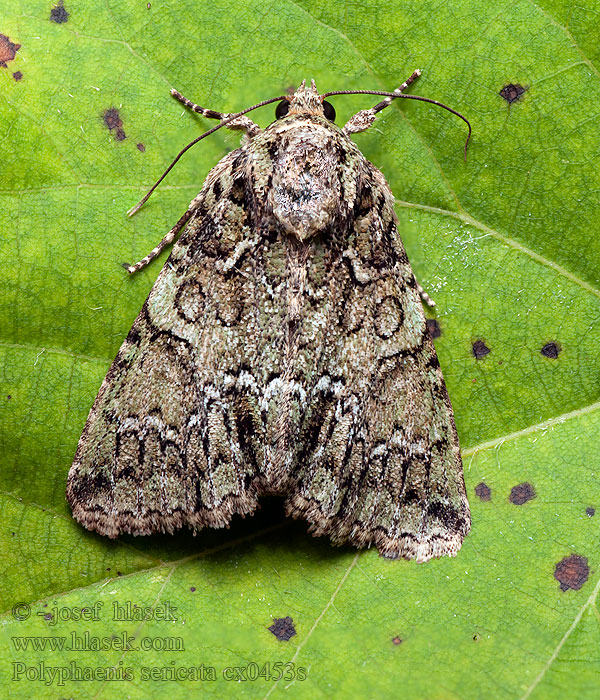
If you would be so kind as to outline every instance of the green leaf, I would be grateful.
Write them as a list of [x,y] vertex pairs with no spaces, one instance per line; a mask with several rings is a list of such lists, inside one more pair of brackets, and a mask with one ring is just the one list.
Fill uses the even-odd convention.
[[[0,33],[22,47],[0,69],[0,258],[0,470],[2,607],[1,679],[7,698],[186,698],[196,691],[211,697],[280,697],[531,698],[598,697],[600,553],[598,542],[600,406],[597,372],[600,306],[600,241],[597,107],[600,89],[597,7],[589,0],[523,0],[488,3],[281,1],[147,2],[139,0],[66,3],[52,22],[47,2],[18,0],[0,13]],[[314,76],[320,89],[394,89],[418,66],[424,73],[411,92],[443,101],[472,120],[473,136],[466,164],[462,158],[464,123],[431,105],[405,101],[383,112],[372,131],[355,136],[361,150],[384,172],[397,199],[402,234],[419,280],[437,301],[438,352],[456,414],[474,525],[458,556],[422,564],[382,560],[375,552],[333,548],[326,539],[312,539],[303,523],[286,521],[278,499],[267,500],[261,512],[226,531],[112,541],[89,533],[72,520],[64,495],[66,476],[87,414],[99,385],[160,269],[159,262],[130,279],[119,265],[144,256],[184,211],[211,166],[240,141],[237,135],[220,131],[188,153],[139,215],[129,221],[125,215],[182,146],[211,125],[171,100],[170,87],[214,109],[238,110]],[[146,622],[113,620],[113,602],[150,606]],[[338,122],[374,102],[368,97],[337,97]],[[99,652],[67,649],[86,634],[107,640]],[[527,89],[511,105],[498,93],[511,83]],[[82,606],[97,612],[97,620],[75,619]],[[122,633],[134,636],[137,649],[122,649]],[[255,117],[265,126],[274,114],[269,106]],[[115,666],[125,679],[109,681],[106,669]]]

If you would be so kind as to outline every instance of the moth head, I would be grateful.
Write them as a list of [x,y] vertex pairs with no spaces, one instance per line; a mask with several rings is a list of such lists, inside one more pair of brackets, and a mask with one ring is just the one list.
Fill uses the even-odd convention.
[[277,119],[290,115],[297,114],[325,116],[330,121],[335,121],[335,111],[332,105],[321,97],[316,87],[315,81],[311,80],[310,86],[306,87],[306,81],[303,81],[293,95],[287,97],[280,102],[276,109],[275,115]]
[[[335,120],[335,110],[324,98],[334,95],[355,94],[381,95],[386,98],[369,110],[358,112],[345,126],[341,133],[349,134],[361,131],[370,126],[376,113],[390,105],[393,99],[401,98],[421,101],[436,105],[457,116],[467,124],[468,132],[464,148],[465,161],[467,149],[471,135],[471,124],[462,114],[442,103],[427,97],[405,94],[401,91],[420,75],[420,71],[414,71],[412,76],[393,92],[366,90],[336,90],[319,95],[313,79],[309,88],[304,80],[292,96],[283,95],[267,99],[233,114],[222,114],[193,105],[175,90],[170,91],[188,106],[201,113],[220,119],[220,123],[194,139],[182,149],[162,175],[146,194],[128,213],[130,217],[139,210],[185,152],[195,144],[222,127],[239,128],[230,124],[240,117],[260,107],[277,102],[276,116],[278,120],[291,115],[300,115],[308,117],[323,117],[332,122]],[[321,131],[335,132],[321,123]],[[313,126],[319,119],[313,120]],[[259,132],[257,125],[253,125]]]

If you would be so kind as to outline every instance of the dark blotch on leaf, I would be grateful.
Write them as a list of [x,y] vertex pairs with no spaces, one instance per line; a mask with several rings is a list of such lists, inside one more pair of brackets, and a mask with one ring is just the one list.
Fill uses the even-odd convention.
[[53,619],[53,615],[51,613],[48,613],[44,614],[44,619],[47,620],[51,620]]
[[534,487],[529,483],[525,482],[513,487],[509,497],[510,502],[516,505],[522,505],[536,497],[536,493]]
[[7,399],[10,400],[12,399],[12,396],[11,395],[7,395]]
[[481,359],[487,355],[491,352],[483,340],[477,340],[472,344],[472,348],[473,356],[477,359]]
[[554,575],[555,579],[559,581],[561,590],[566,591],[570,589],[579,590],[587,580],[589,575],[589,567],[586,558],[577,554],[573,554],[564,558],[556,564]]
[[393,644],[396,645],[400,645],[403,641],[401,637],[397,636],[395,636],[392,640]]
[[7,67],[7,63],[15,58],[16,53],[22,45],[11,42],[8,36],[0,34],[0,67]]
[[548,358],[554,359],[558,358],[561,348],[559,344],[555,342],[550,342],[546,344],[541,348],[541,354]]
[[69,14],[64,7],[63,0],[59,0],[55,7],[51,8],[50,19],[51,21],[59,24],[67,22],[69,17]]
[[475,488],[475,494],[479,497],[481,501],[491,501],[491,490],[489,486],[483,482],[480,482]]
[[196,588],[192,586],[191,588],[190,586],[190,591],[193,592],[197,591],[196,590]]
[[120,117],[119,111],[115,108],[109,108],[104,112],[103,117],[104,122],[108,129],[113,133],[115,140],[120,141],[124,140],[126,137],[123,127],[123,123]]
[[589,517],[593,517],[595,514],[595,508],[591,507],[587,507],[586,509],[586,513]]
[[141,152],[145,152],[145,147],[144,143],[140,142],[136,144],[137,149]]
[[427,319],[426,322],[428,331],[431,337],[431,338],[435,339],[441,336],[442,332],[439,322],[435,319]]
[[499,92],[500,96],[504,98],[509,104],[511,104],[520,98],[525,92],[527,88],[524,87],[519,84],[512,84],[512,83],[504,86]]
[[13,73],[13,79],[18,82],[19,81],[22,79],[23,75],[21,71],[17,71]]
[[291,617],[288,616],[283,618],[274,618],[273,623],[268,629],[275,635],[278,640],[283,641],[288,641],[293,636],[297,634]]

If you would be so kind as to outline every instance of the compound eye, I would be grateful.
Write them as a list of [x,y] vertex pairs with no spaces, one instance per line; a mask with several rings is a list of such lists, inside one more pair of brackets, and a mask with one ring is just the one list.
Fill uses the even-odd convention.
[[276,119],[279,119],[283,117],[288,114],[290,104],[288,100],[283,100],[277,105],[275,113]]
[[323,101],[322,105],[323,107],[325,117],[330,121],[334,122],[336,117],[336,113],[334,108],[328,101]]

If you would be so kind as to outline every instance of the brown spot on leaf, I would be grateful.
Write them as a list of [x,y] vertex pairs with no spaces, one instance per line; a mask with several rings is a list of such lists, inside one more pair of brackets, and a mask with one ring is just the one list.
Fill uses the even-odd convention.
[[553,359],[558,358],[560,351],[561,353],[561,348],[559,344],[555,342],[550,342],[546,344],[541,348],[541,354],[548,358]]
[[481,639],[480,635],[476,633],[472,636],[473,641],[477,642],[478,641]]
[[268,629],[275,635],[278,640],[283,641],[288,641],[293,636],[297,634],[291,617],[288,616],[283,618],[274,618],[273,623]]
[[491,490],[489,486],[483,482],[480,482],[475,488],[475,494],[479,497],[481,501],[491,501]]
[[586,509],[586,513],[589,517],[593,517],[595,514],[595,508],[591,507],[587,507]]
[[512,84],[512,83],[504,86],[499,92],[500,96],[504,98],[509,104],[511,104],[520,98],[525,92],[528,89],[519,84]]
[[110,108],[104,111],[103,118],[104,122],[107,128],[113,133],[115,140],[120,141],[124,140],[126,137],[123,127],[123,123],[120,117],[119,111],[115,108]]
[[396,636],[392,639],[392,643],[395,645],[400,645],[403,641],[401,637],[397,636]]
[[579,590],[587,580],[589,575],[589,567],[587,562],[587,558],[573,553],[571,556],[565,557],[555,565],[554,577],[559,581],[561,590],[566,591],[570,589]]
[[51,21],[59,24],[68,22],[69,14],[64,7],[63,0],[59,0],[57,4],[51,9],[50,18]]
[[23,75],[21,71],[17,71],[13,73],[13,79],[18,82],[19,81],[22,79]]
[[0,67],[7,67],[7,63],[15,58],[17,51],[21,48],[20,44],[13,43],[6,35],[0,34]]
[[524,482],[512,488],[509,498],[510,502],[516,505],[522,505],[536,497],[536,493],[534,487],[530,483]]
[[137,149],[141,152],[145,152],[145,147],[144,143],[140,142],[136,144]]
[[472,345],[472,351],[473,355],[476,359],[480,359],[488,355],[491,351],[487,346],[483,340],[476,340]]
[[426,322],[428,331],[431,337],[431,338],[435,339],[441,336],[442,332],[439,322],[435,319],[427,319]]

